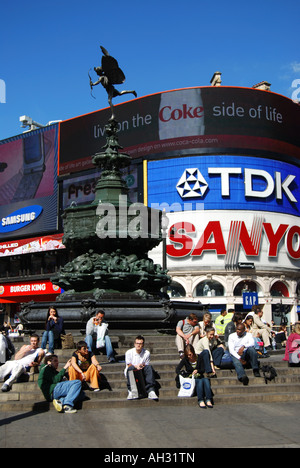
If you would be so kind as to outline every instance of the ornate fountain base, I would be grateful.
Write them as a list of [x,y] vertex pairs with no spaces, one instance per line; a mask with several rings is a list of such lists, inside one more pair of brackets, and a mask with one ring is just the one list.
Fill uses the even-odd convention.
[[134,294],[123,293],[116,293],[112,294],[106,293],[100,301],[82,294],[75,293],[73,297],[70,296],[69,300],[57,301],[55,304],[51,303],[37,303],[31,302],[22,305],[20,317],[27,330],[35,331],[44,330],[47,311],[49,306],[55,305],[60,316],[64,319],[65,329],[70,330],[75,329],[85,331],[87,321],[100,309],[105,310],[105,317],[109,324],[110,329],[116,329],[133,330],[146,329],[169,330],[175,331],[176,323],[180,320],[185,318],[192,312],[196,313],[200,320],[204,311],[202,305],[198,303],[179,301],[171,301],[166,298],[151,297],[144,299]]

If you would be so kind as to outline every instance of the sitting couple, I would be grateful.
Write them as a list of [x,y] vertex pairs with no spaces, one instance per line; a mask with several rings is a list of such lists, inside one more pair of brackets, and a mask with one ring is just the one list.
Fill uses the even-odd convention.
[[[71,358],[62,369],[58,371],[59,362],[57,356],[53,354],[46,356],[44,364],[41,368],[38,380],[38,384],[44,396],[47,401],[52,401],[55,408],[58,412],[73,413],[77,411],[75,408],[76,402],[83,400],[85,396],[82,390],[82,383],[90,383],[90,389],[94,391],[99,391],[99,376],[102,369],[93,353],[88,350],[87,345],[85,341],[80,341],[77,345],[77,349],[73,354]],[[66,375],[68,371],[68,380]]]

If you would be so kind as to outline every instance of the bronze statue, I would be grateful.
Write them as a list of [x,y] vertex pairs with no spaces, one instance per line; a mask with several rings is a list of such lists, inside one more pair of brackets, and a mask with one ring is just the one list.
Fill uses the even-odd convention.
[[101,49],[104,55],[102,57],[101,63],[101,67],[94,67],[95,71],[99,77],[99,78],[94,84],[90,76],[90,83],[91,91],[94,86],[97,86],[100,82],[105,89],[108,95],[108,100],[112,113],[111,120],[115,120],[114,112],[114,108],[112,103],[112,99],[117,96],[120,96],[126,94],[133,94],[136,98],[138,94],[134,91],[119,91],[112,85],[118,84],[122,84],[125,80],[125,76],[123,72],[119,67],[117,60],[110,55],[104,47],[100,46]]

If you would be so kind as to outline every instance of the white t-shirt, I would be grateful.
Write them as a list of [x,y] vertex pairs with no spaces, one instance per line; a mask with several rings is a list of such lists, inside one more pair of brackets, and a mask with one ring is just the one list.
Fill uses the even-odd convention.
[[136,366],[141,365],[139,364],[145,365],[149,365],[150,363],[150,352],[147,350],[143,348],[139,354],[134,347],[125,353],[125,358],[126,368],[124,373],[127,374],[127,368],[129,364]]
[[253,347],[255,343],[254,344],[254,339],[251,333],[247,333],[247,332],[241,337],[238,336],[236,332],[229,335],[228,346],[229,351],[231,355],[232,355],[238,359],[242,358],[241,357],[238,353],[239,349],[243,346],[245,347],[245,350],[250,347]]

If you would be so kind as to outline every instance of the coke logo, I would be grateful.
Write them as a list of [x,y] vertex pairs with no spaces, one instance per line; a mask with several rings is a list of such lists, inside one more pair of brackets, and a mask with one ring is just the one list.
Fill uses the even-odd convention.
[[190,118],[192,119],[197,118],[202,118],[204,115],[204,108],[201,106],[196,107],[190,106],[183,104],[181,108],[176,108],[174,109],[170,106],[165,106],[160,110],[159,115],[159,119],[163,122],[168,122],[171,120],[177,121],[181,119],[185,119]]

